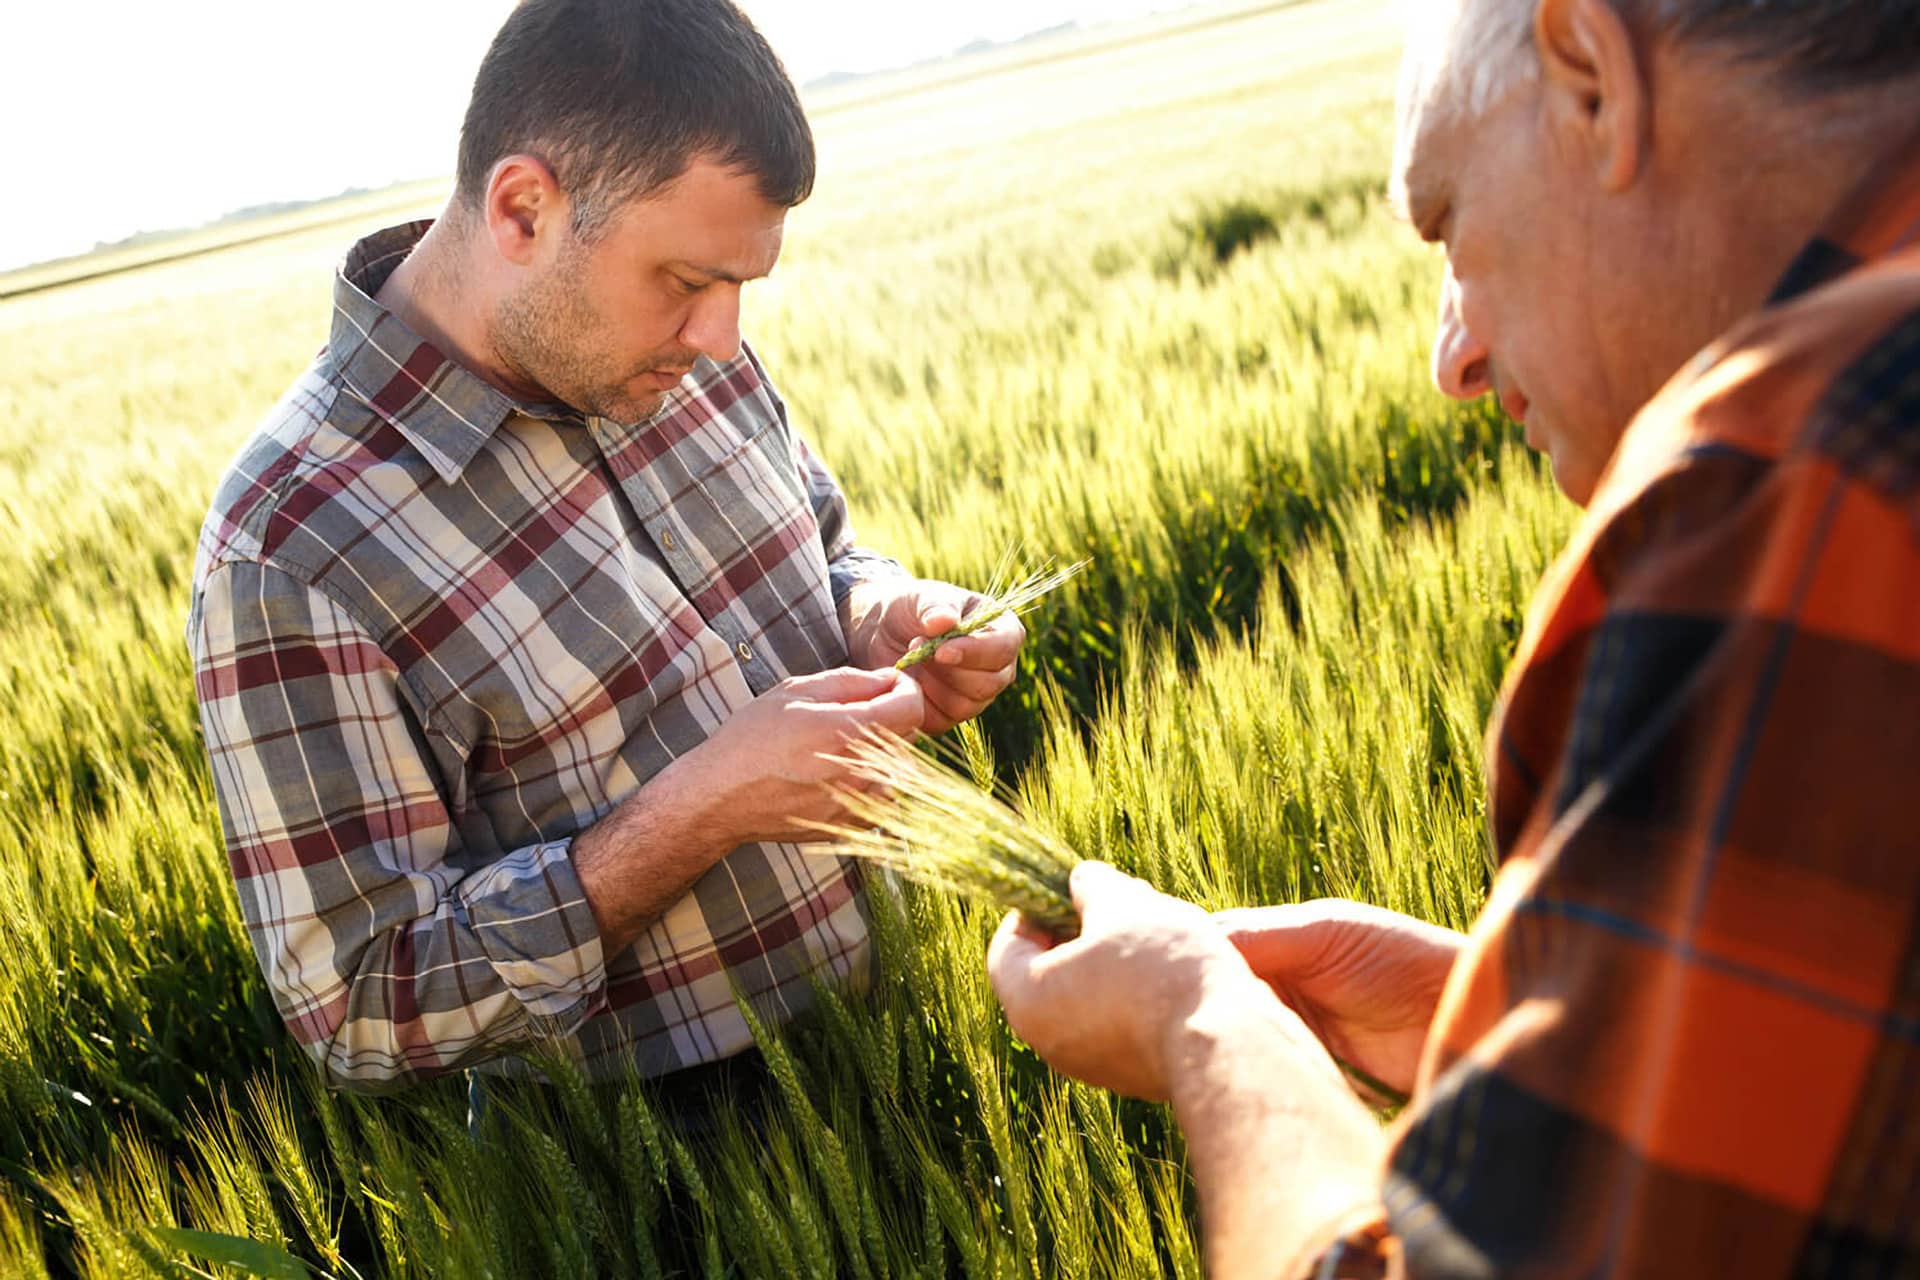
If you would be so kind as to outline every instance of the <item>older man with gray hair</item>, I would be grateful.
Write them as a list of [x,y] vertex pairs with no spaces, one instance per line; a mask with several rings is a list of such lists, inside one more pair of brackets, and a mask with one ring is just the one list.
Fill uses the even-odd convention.
[[[1310,903],[1209,916],[1097,863],[1075,873],[1082,936],[1057,947],[1009,917],[988,959],[1012,1025],[1058,1068],[1127,1093],[1171,1100],[1187,1137],[1217,1276],[1907,1274],[1920,1264],[1920,825],[1912,808],[1920,783],[1920,0],[1462,0],[1425,14],[1405,66],[1396,178],[1410,221],[1448,255],[1433,367],[1448,394],[1498,396],[1589,515],[1537,599],[1490,735],[1492,828],[1501,870],[1469,936],[1349,903]],[[1386,1134],[1344,1080],[1334,1055],[1413,1100]]]

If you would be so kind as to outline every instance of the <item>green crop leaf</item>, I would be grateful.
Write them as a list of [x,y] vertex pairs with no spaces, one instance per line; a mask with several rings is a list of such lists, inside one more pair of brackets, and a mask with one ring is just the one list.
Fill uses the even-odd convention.
[[317,1272],[281,1246],[247,1238],[182,1228],[152,1227],[148,1228],[156,1238],[174,1247],[221,1265],[235,1267],[263,1280],[310,1280]]

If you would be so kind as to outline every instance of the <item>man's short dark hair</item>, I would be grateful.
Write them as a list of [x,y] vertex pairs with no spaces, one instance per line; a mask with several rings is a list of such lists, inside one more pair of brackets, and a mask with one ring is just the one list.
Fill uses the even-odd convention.
[[1723,48],[1735,57],[1777,70],[1788,85],[1814,92],[1844,91],[1920,75],[1920,0],[1615,0],[1629,18],[1678,40]]
[[477,73],[460,138],[456,190],[461,203],[478,209],[493,164],[510,154],[532,154],[546,162],[572,203],[575,231],[590,236],[617,209],[675,179],[700,155],[751,174],[768,202],[790,208],[810,195],[815,173],[814,143],[796,91],[776,55],[745,15],[727,0],[523,0],[497,33]]

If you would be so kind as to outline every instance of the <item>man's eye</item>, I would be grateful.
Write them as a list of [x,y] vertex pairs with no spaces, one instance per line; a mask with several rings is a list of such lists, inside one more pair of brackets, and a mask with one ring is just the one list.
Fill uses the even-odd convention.
[[676,275],[672,277],[678,292],[685,296],[690,296],[698,292],[705,286],[701,283],[689,280],[683,277]]

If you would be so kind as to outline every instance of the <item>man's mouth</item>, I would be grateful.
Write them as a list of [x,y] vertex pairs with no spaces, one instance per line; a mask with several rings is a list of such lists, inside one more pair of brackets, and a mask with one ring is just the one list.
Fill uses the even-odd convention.
[[686,367],[650,370],[641,375],[642,379],[656,389],[667,390],[677,386],[680,382],[691,370],[691,365]]

